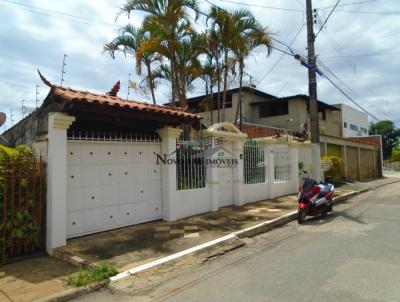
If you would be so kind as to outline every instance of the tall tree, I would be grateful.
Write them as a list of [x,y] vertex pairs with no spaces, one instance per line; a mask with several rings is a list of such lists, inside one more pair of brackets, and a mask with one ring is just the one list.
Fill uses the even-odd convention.
[[223,85],[222,108],[222,113],[221,120],[225,122],[225,114],[227,91],[228,74],[229,70],[228,57],[230,49],[232,45],[233,37],[236,34],[234,26],[233,18],[232,14],[225,10],[216,6],[212,6],[207,20],[211,20],[211,28],[213,35],[214,39],[219,42],[224,58],[222,67],[224,75]]
[[[138,49],[142,43],[145,43],[150,40],[149,35],[142,31],[137,29],[129,24],[124,27],[120,29],[119,35],[116,37],[109,43],[105,45],[104,50],[109,52],[113,59],[115,56],[115,52],[122,52],[126,56],[127,54],[135,56]],[[155,91],[155,85],[154,78],[152,74],[152,68],[154,63],[161,60],[161,57],[152,52],[145,52],[140,58],[140,60],[136,60],[136,71],[138,75],[142,75],[142,64],[144,64],[146,68],[147,72],[146,79],[147,86],[150,90],[153,104],[156,104],[154,89]]]
[[192,9],[196,14],[196,19],[198,10],[196,0],[128,0],[126,4],[122,7],[122,12],[126,13],[129,15],[134,11],[141,11],[147,13],[142,25],[142,30],[151,37],[149,41],[141,44],[136,53],[137,61],[146,53],[154,53],[166,58],[170,65],[163,65],[163,69],[167,67],[170,69],[168,79],[171,83],[171,104],[174,105],[176,100],[180,100],[183,105],[186,101],[178,90],[179,86],[178,61],[177,53],[180,47],[180,43],[184,40],[190,37],[193,31],[189,18],[188,9]]
[[242,127],[243,118],[242,101],[242,95],[243,77],[245,65],[245,59],[250,55],[251,51],[260,46],[263,45],[267,47],[267,55],[270,55],[272,43],[267,29],[262,27],[251,13],[245,10],[235,11],[233,15],[234,24],[237,34],[233,36],[232,49],[235,59],[238,64],[239,76],[239,100],[235,116],[235,123],[237,122],[239,113],[240,123],[240,130]]
[[400,139],[400,129],[396,129],[396,128],[393,122],[389,120],[385,120],[375,123],[371,123],[370,130],[369,128],[370,135],[382,135],[383,155],[384,159],[387,159],[391,157],[393,148],[396,146],[396,142]]

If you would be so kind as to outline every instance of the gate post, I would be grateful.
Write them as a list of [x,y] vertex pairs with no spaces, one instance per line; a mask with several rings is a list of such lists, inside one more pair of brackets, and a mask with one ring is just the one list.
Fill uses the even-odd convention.
[[244,203],[244,180],[243,164],[244,158],[243,153],[244,141],[242,140],[236,140],[238,141],[233,141],[233,159],[237,161],[237,166],[233,168],[233,179],[234,185],[233,183],[234,197],[234,205],[238,206],[242,206]]
[[299,171],[298,166],[299,158],[298,151],[298,147],[295,142],[288,145],[289,146],[291,170],[291,180],[293,184],[293,192],[298,192],[299,186]]
[[266,181],[268,184],[268,198],[272,198],[275,197],[273,192],[274,188],[275,176],[275,170],[274,153],[273,146],[272,144],[265,141],[264,144],[264,152],[265,162],[266,170],[265,168],[266,177]]
[[[174,204],[174,200],[176,197],[175,193],[177,189],[176,172],[176,164],[168,164],[168,162],[164,163],[158,161],[159,164],[161,164],[161,174],[162,196],[163,215],[163,219],[167,221],[172,221],[176,220],[176,216]],[[164,158],[168,159],[172,161],[176,158],[176,140],[180,135],[182,131],[181,129],[169,127],[165,127],[157,130],[157,132],[161,139],[161,152],[160,156]]]
[[66,245],[66,219],[67,207],[66,203],[67,185],[67,130],[71,124],[75,121],[75,117],[65,114],[57,112],[50,112],[48,118],[48,147],[47,170],[47,200],[46,241],[46,250],[50,255],[54,248]]
[[[211,210],[215,212],[219,210],[219,195],[218,191],[219,187],[219,179],[218,168],[214,165],[209,165],[206,170],[207,184],[208,184],[210,188]],[[214,147],[215,145],[214,138],[211,137],[212,142],[211,146]],[[211,157],[207,157],[206,160],[211,160],[214,158],[213,153]]]

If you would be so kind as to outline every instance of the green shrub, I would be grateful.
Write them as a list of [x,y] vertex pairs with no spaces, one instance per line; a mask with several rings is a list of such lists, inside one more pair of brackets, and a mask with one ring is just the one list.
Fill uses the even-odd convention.
[[344,179],[344,167],[343,160],[340,158],[336,156],[326,156],[321,159],[323,161],[330,161],[332,164],[329,170],[324,172],[324,176],[327,177],[332,177],[334,181],[340,180]]
[[67,277],[67,284],[74,286],[82,286],[97,282],[106,280],[110,277],[116,275],[118,272],[115,267],[109,264],[103,264],[94,268],[86,269],[82,269],[76,274]]
[[400,161],[400,150],[395,149],[393,150],[392,151],[392,161]]

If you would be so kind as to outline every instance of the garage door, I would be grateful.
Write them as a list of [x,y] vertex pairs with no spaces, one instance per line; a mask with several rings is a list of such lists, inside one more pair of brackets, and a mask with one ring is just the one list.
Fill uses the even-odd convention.
[[68,180],[67,189],[67,238],[74,237],[154,220],[162,219],[161,176],[160,166],[156,164],[156,153],[160,153],[160,143],[137,143],[69,141],[67,148],[67,176]]

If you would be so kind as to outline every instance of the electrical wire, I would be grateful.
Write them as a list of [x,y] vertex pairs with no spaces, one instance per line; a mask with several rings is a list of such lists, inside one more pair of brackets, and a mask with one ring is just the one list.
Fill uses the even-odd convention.
[[323,23],[320,27],[318,31],[314,37],[314,41],[316,39],[318,35],[325,25],[336,8],[340,1],[341,0],[338,0],[332,9]]
[[122,27],[115,24],[94,20],[87,18],[74,15],[69,13],[53,10],[48,9],[24,3],[22,3],[10,0],[0,0],[4,3],[13,5],[17,8],[26,11],[51,17],[60,17],[71,21],[80,23],[93,26],[96,25],[104,25],[114,27]]
[[225,2],[233,4],[241,5],[245,6],[261,8],[277,10],[285,11],[302,12],[303,12],[303,10],[297,9],[286,8],[269,6],[253,4],[250,4],[242,2],[237,1],[225,0],[217,0],[221,2]]
[[[274,64],[267,72],[259,81],[259,83],[260,83],[266,79],[269,74],[273,71],[280,62],[284,56],[285,54],[286,53],[282,53],[280,57],[278,59]],[[292,45],[295,41],[304,27],[305,25],[305,23],[302,24],[302,25],[295,35],[292,40],[289,44],[288,47],[291,47]],[[293,53],[292,54],[293,56]]]
[[[368,101],[358,93],[352,88],[349,86],[334,73],[323,61],[318,58],[317,61],[318,61],[318,65],[322,67],[326,72],[324,72],[324,77],[327,77],[326,73],[327,72],[332,75],[338,82],[352,93],[359,96],[359,97],[363,99],[364,103],[368,104]],[[375,107],[370,104],[368,106],[370,111],[371,110],[375,112],[375,114],[373,115],[381,114],[385,116],[386,118],[390,118],[386,115],[386,113],[381,110],[378,111],[380,112],[379,114]],[[357,106],[362,106],[358,104]]]

